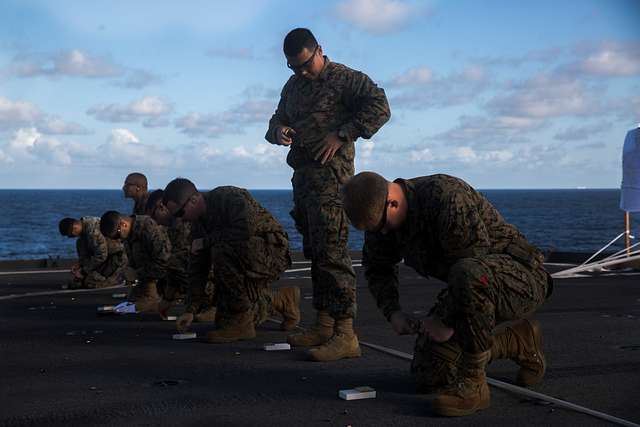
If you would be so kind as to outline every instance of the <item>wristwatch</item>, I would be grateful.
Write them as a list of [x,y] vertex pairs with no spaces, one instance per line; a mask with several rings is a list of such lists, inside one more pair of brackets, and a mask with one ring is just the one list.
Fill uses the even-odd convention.
[[349,138],[347,134],[344,130],[339,130],[337,134],[338,138],[342,141],[344,142],[348,142],[349,140]]

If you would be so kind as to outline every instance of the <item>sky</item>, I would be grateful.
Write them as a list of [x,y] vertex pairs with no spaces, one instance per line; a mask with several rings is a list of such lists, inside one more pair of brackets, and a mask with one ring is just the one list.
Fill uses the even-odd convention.
[[284,163],[288,148],[269,144],[263,138],[281,90],[291,73],[282,52],[282,39],[294,27],[309,27],[330,59],[366,73],[387,92],[392,119],[369,140],[357,140],[356,171],[373,170],[390,179],[444,173],[461,177],[477,188],[615,188],[620,186],[622,146],[626,132],[640,124],[640,1],[605,0],[547,1],[440,1],[376,0],[292,1],[236,0],[232,2],[190,1],[55,1],[3,0],[0,18],[0,188],[119,188],[130,171],[145,172],[152,188],[160,188],[177,176],[187,177],[204,189],[227,184],[253,189],[289,189],[292,170]]

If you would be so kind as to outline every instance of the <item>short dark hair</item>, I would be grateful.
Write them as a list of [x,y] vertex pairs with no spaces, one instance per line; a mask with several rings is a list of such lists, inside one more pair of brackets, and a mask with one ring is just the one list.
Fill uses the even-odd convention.
[[361,172],[353,177],[346,183],[342,189],[342,196],[344,209],[353,226],[361,230],[372,230],[376,228],[382,220],[388,194],[388,183],[386,179],[377,173],[371,172]]
[[114,239],[118,237],[117,232],[119,224],[121,218],[121,214],[117,211],[112,210],[104,213],[100,220],[100,230],[102,234],[106,237]]
[[153,210],[158,201],[162,201],[162,199],[164,195],[164,191],[161,189],[157,189],[149,194],[149,195],[145,208],[145,212],[146,214],[150,214]]
[[76,220],[75,218],[67,217],[60,220],[59,225],[59,231],[61,235],[66,236],[70,236],[72,233],[74,223],[75,225]]
[[310,30],[305,28],[295,28],[288,33],[284,39],[283,48],[285,55],[289,57],[293,57],[299,54],[305,47],[309,50],[313,50],[317,47],[318,43],[316,39]]
[[133,172],[128,175],[127,178],[131,178],[136,184],[137,185],[146,189],[148,188],[148,183],[147,179],[145,175],[139,172]]
[[185,178],[176,178],[167,185],[164,190],[163,202],[166,206],[169,202],[173,202],[179,205],[184,204],[189,197],[197,190],[196,186],[189,180]]

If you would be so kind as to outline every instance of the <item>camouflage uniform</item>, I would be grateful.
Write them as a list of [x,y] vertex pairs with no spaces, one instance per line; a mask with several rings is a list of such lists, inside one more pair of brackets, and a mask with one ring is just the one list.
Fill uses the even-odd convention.
[[523,235],[512,225],[507,223],[493,206],[480,194],[460,179],[445,175],[434,175],[408,180],[395,180],[403,187],[408,203],[407,218],[402,227],[386,234],[365,232],[363,263],[369,287],[384,315],[389,319],[393,313],[400,310],[398,288],[398,263],[404,258],[404,263],[425,277],[432,276],[449,284],[440,294],[431,313],[455,330],[454,336],[446,343],[439,345],[420,335],[417,340],[412,370],[419,380],[427,382],[434,380],[423,376],[443,375],[450,381],[455,372],[445,371],[435,372],[438,357],[444,363],[455,362],[461,350],[471,353],[483,352],[491,348],[491,334],[496,324],[510,320],[520,319],[533,313],[545,300],[551,292],[551,279],[543,267],[543,256],[539,250],[528,243]]
[[171,255],[167,267],[167,274],[166,278],[161,285],[161,291],[165,300],[173,301],[178,294],[186,294],[188,287],[188,268],[191,240],[191,223],[177,219],[174,224],[168,227],[162,227],[165,229],[171,244]]
[[132,213],[132,215],[145,215],[146,207],[146,205],[150,194],[147,190],[140,201],[134,199],[134,205]]
[[80,267],[83,274],[82,283],[78,283],[83,287],[94,288],[113,286],[118,284],[122,270],[127,263],[127,258],[121,243],[104,237],[100,231],[100,219],[96,217],[82,217],[80,220],[82,224],[82,231],[76,242],[76,246]]
[[163,227],[159,225],[150,217],[143,215],[133,215],[134,223],[129,235],[124,241],[124,245],[126,249],[129,262],[129,266],[135,270],[136,278],[142,283],[150,281],[157,281],[165,277],[171,255],[171,243],[167,234]]
[[[303,246],[305,257],[312,260],[312,277],[315,309],[329,312],[333,318],[356,317],[355,275],[347,248],[348,234],[348,220],[342,208],[340,188],[354,173],[355,141],[360,137],[367,139],[372,137],[391,116],[384,90],[380,88],[365,74],[329,60],[325,56],[325,66],[316,80],[309,80],[294,74],[284,86],[276,112],[271,118],[265,138],[272,143],[277,143],[276,131],[279,126],[291,126],[296,132],[286,161],[294,170],[293,180],[294,208],[291,213],[297,228],[303,237]],[[323,165],[313,159],[313,149],[321,145],[330,132],[339,132],[346,134],[348,139],[331,160]]]
[[223,318],[248,311],[254,313],[255,325],[264,322],[270,313],[272,304],[269,292],[269,284],[277,279],[291,264],[288,243],[288,236],[281,224],[244,189],[225,185],[203,195],[207,208],[205,218],[194,225],[194,239],[199,237],[198,232],[204,232],[204,249],[196,254],[192,254],[190,262],[190,293],[186,312],[197,313],[209,302],[205,289],[212,266],[214,271],[215,301],[219,315]]

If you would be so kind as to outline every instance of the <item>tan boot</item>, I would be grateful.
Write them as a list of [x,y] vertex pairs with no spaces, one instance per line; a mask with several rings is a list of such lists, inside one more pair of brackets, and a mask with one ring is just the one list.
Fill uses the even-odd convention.
[[248,312],[244,312],[232,315],[224,322],[224,326],[221,328],[207,333],[206,340],[210,343],[227,343],[242,340],[252,339],[256,337],[256,333],[254,325],[253,316]]
[[457,383],[448,388],[444,391],[436,395],[432,402],[432,409],[434,413],[443,416],[463,416],[470,415],[479,410],[490,407],[490,394],[488,385],[486,379],[485,369],[490,356],[490,351],[486,351],[481,353],[463,353],[463,359]]
[[322,345],[328,341],[332,336],[334,332],[334,319],[325,311],[318,311],[317,314],[316,324],[310,329],[301,333],[294,334],[287,337],[287,342],[295,347],[306,347]]
[[295,329],[298,325],[300,321],[300,289],[297,287],[286,287],[278,289],[272,289],[271,291],[272,309],[284,317],[281,325],[281,329],[287,331]]
[[157,291],[157,286],[156,281],[147,281],[140,286],[142,286],[141,293],[137,297],[135,301],[136,309],[139,312],[157,312],[159,303],[160,303],[161,299]]
[[361,350],[359,346],[358,338],[353,329],[353,318],[336,320],[333,336],[327,342],[320,346],[310,349],[308,353],[311,360],[318,361],[332,361],[347,358],[361,357]]
[[494,341],[491,350],[491,361],[499,359],[508,359],[512,360],[518,364],[520,368],[517,375],[516,384],[523,386],[530,386],[539,383],[542,379],[545,373],[546,367],[546,362],[542,346],[542,335],[540,325],[538,321],[525,319],[507,327],[494,335]]
[[206,322],[214,322],[216,317],[216,306],[212,306],[207,309],[196,314],[195,313],[194,320],[197,322],[203,323]]

